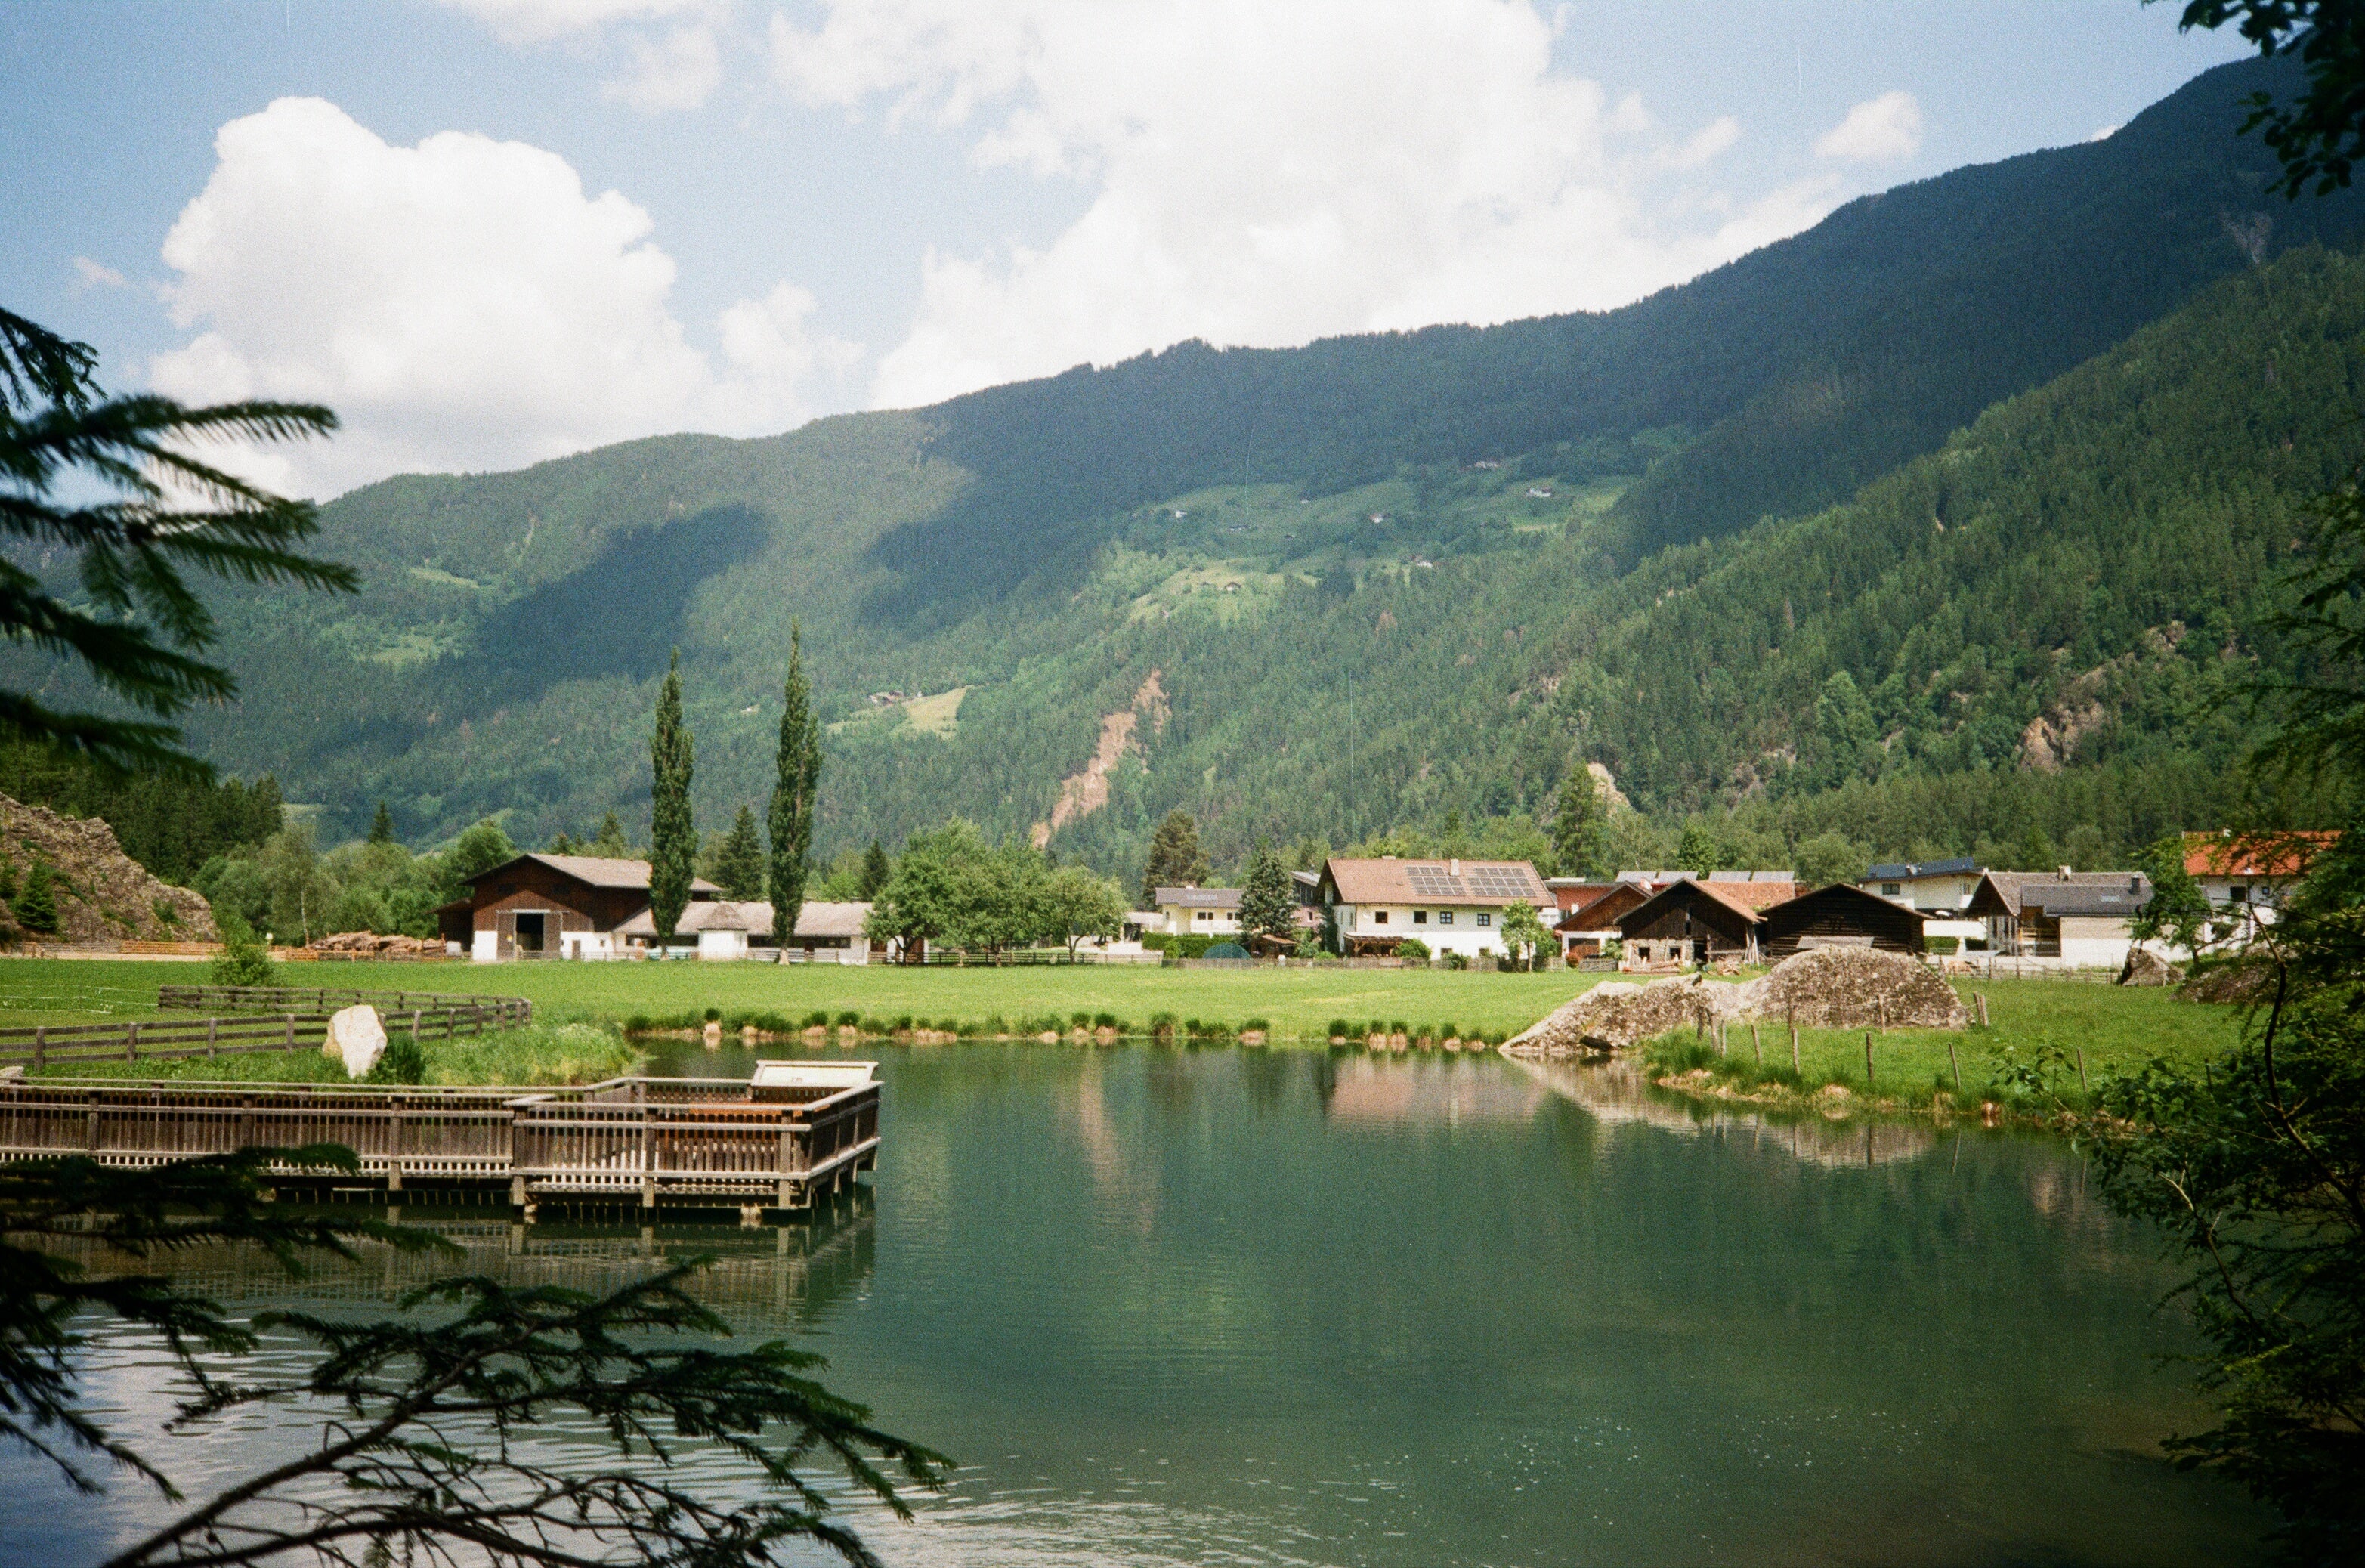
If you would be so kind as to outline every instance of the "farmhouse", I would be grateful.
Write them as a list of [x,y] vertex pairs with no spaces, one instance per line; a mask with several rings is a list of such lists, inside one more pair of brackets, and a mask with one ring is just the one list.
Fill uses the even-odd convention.
[[2152,896],[2148,879],[2136,871],[2077,872],[2066,866],[2048,873],[1987,871],[1964,913],[1987,924],[1991,950],[2003,956],[2060,958],[2075,964],[2113,967],[2123,964],[2133,943],[2131,921]]
[[1564,958],[1572,961],[1599,956],[1606,942],[1617,939],[1616,919],[1649,898],[1650,890],[1629,881],[1599,882],[1573,879],[1551,879],[1546,882],[1558,905],[1557,918],[1553,923]]
[[1155,888],[1153,902],[1164,932],[1171,935],[1233,935],[1239,931],[1239,916],[1243,895],[1239,889],[1215,889],[1183,886]]
[[[476,962],[549,956],[608,957],[619,949],[618,929],[649,903],[649,865],[645,861],[528,853],[479,874],[467,895],[435,911],[444,940],[466,945]],[[694,903],[715,900],[722,890],[712,883],[694,878],[689,893]]]
[[1521,861],[1409,860],[1387,856],[1377,859],[1328,859],[1318,879],[1321,902],[1336,923],[1340,951],[1349,956],[1391,954],[1404,939],[1418,939],[1433,955],[1458,954],[1467,958],[1499,949],[1501,913],[1516,902],[1548,911],[1553,902],[1531,863]]
[[1900,902],[1844,883],[1834,883],[1765,908],[1759,934],[1764,958],[1771,964],[1791,957],[1802,949],[1826,946],[1854,946],[1919,956],[1926,950],[1926,914]]
[[1872,866],[1857,887],[1862,890],[1932,915],[1956,915],[1966,910],[1978,885],[1982,871],[1976,858],[1964,857],[1924,863],[1895,863]]
[[1763,915],[1749,902],[1746,890],[1754,886],[1777,887],[1784,884],[1713,883],[1687,879],[1668,885],[1618,919],[1617,927],[1624,946],[1623,968],[1647,969],[1709,961],[1727,957],[1753,963],[1758,958]]
[[[694,941],[700,959],[726,960],[757,958],[768,960],[861,964],[886,954],[886,945],[872,942],[862,930],[872,906],[867,902],[807,902],[801,906],[790,949],[783,953],[775,948],[772,936],[774,909],[768,901],[714,901],[689,904],[677,924],[675,946],[686,946]],[[656,935],[653,913],[646,906],[617,932],[620,937],[637,948],[655,946]]]
[[2273,922],[2287,892],[2304,874],[2310,861],[2337,837],[2329,833],[2239,834],[2223,829],[2218,834],[2188,834],[2185,838],[2185,870],[2200,883],[2204,895],[2223,917],[2219,924],[2236,927],[2226,935],[2245,941]]

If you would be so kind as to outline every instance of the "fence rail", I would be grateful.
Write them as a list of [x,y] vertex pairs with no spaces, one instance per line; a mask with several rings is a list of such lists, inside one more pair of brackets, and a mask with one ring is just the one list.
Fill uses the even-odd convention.
[[[755,1102],[745,1081],[629,1078],[574,1088],[351,1089],[328,1086],[16,1079],[0,1081],[0,1159],[85,1153],[110,1166],[138,1168],[242,1148],[341,1144],[357,1154],[363,1181],[396,1193],[424,1184],[508,1185],[512,1204],[628,1203],[647,1210],[664,1206],[800,1209],[851,1185],[855,1172],[876,1165],[880,1088],[874,1080],[795,1100]],[[353,1176],[283,1166],[275,1172],[293,1185],[352,1183]]]
[[0,1064],[24,1064],[38,1072],[53,1064],[107,1058],[129,1061],[316,1047],[325,1041],[331,1012],[365,1002],[377,1009],[390,1032],[409,1032],[422,1043],[521,1026],[532,1021],[532,1003],[522,998],[439,995],[422,992],[374,992],[318,988],[232,988],[191,986],[161,988],[159,1010],[222,1008],[232,1015],[90,1025],[0,1027]]

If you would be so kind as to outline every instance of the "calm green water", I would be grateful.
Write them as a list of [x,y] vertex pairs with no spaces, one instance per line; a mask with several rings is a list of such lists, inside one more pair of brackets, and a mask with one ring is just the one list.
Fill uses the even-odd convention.
[[[886,1052],[887,1137],[874,1199],[826,1230],[671,1236],[472,1227],[481,1265],[586,1284],[623,1275],[651,1246],[721,1245],[712,1297],[751,1332],[797,1327],[834,1361],[831,1383],[965,1465],[908,1527],[855,1509],[890,1562],[914,1564],[2169,1564],[2253,1561],[2260,1518],[2225,1487],[2167,1470],[2154,1445],[2198,1416],[2154,1358],[2183,1342],[2149,1307],[2165,1282],[2146,1245],[2086,1195],[2079,1163],[2059,1143],[1990,1134],[1702,1122],[1597,1069],[1530,1070],[1497,1058],[1372,1058],[1312,1053],[972,1047]],[[0,1463],[0,1560],[81,1562],[150,1510],[131,1495],[81,1505],[17,1460]],[[276,1440],[262,1423],[202,1441],[151,1444],[187,1484],[243,1470]],[[161,1409],[152,1355],[112,1340],[98,1351],[101,1393],[134,1420]],[[226,1294],[287,1293],[249,1260],[196,1265]],[[310,1289],[368,1297],[403,1282],[375,1265]],[[742,1058],[691,1051],[676,1070],[745,1070]]]

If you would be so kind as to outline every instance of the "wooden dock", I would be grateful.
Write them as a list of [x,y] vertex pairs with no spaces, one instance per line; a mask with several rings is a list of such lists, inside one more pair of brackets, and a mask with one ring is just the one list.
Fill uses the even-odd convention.
[[852,1186],[857,1172],[876,1167],[880,1091],[870,1062],[762,1062],[755,1081],[627,1077],[577,1088],[375,1088],[167,1081],[0,1079],[0,1160],[84,1153],[111,1166],[136,1168],[245,1148],[341,1144],[359,1156],[361,1175],[282,1168],[283,1191],[326,1196],[359,1189],[401,1202],[464,1193],[507,1198],[529,1220],[540,1206],[740,1211],[743,1218],[802,1211]]

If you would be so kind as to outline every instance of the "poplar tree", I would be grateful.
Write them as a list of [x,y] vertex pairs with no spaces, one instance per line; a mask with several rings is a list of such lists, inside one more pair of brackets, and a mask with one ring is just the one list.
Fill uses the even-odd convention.
[[697,844],[692,822],[690,790],[693,769],[693,742],[683,717],[678,648],[658,698],[652,745],[653,783],[652,855],[649,878],[652,917],[661,944],[670,943],[689,897]]
[[783,948],[790,944],[803,901],[806,868],[812,845],[814,806],[822,761],[819,730],[811,711],[809,686],[801,666],[801,628],[792,622],[790,659],[784,685],[784,708],[779,734],[776,784],[769,808],[770,879],[774,941]]
[[1552,836],[1558,874],[1566,877],[1585,877],[1594,874],[1601,858],[1606,825],[1598,790],[1588,767],[1580,762],[1571,767],[1564,778],[1555,808]]

